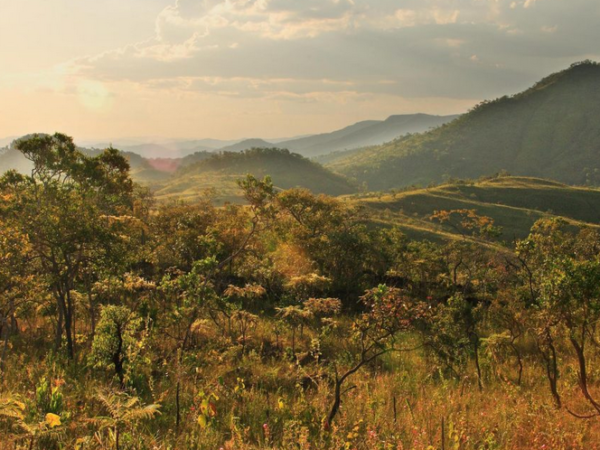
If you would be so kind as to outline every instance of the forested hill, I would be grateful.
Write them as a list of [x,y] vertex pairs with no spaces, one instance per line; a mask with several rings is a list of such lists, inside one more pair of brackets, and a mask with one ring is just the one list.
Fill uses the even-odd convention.
[[314,193],[322,193],[332,195],[341,195],[355,192],[356,188],[343,177],[332,172],[322,166],[299,155],[285,150],[274,148],[255,148],[241,152],[225,152],[213,155],[209,158],[179,170],[160,188],[155,192],[158,198],[178,197],[192,200],[200,195],[207,189],[216,189],[219,199],[236,201],[241,199],[237,181],[248,173],[260,178],[269,175],[273,180],[274,184],[277,188],[286,189],[294,187],[302,187],[310,190]]
[[482,103],[455,121],[427,133],[406,137],[381,146],[373,147],[334,160],[328,165],[334,170],[366,183],[370,189],[376,190],[441,181],[446,177],[473,178],[504,170],[512,174],[550,178],[571,184],[587,184],[600,185],[600,123],[597,119],[600,115],[600,64],[586,61],[543,79],[525,92]]

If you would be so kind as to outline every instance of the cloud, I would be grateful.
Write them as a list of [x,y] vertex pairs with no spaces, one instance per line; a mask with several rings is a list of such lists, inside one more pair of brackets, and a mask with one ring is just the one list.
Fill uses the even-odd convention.
[[595,0],[571,0],[568,5],[561,0],[200,0],[177,0],[157,16],[154,35],[151,39],[71,62],[72,76],[108,82],[126,82],[183,92],[204,92],[232,97],[297,100],[349,93],[360,95],[391,95],[406,98],[429,97],[467,98],[487,98],[524,88],[545,72],[557,69],[597,52],[594,43],[600,39],[600,32],[595,25],[600,18],[600,9]]
[[447,10],[435,8],[420,10],[410,9],[398,9],[395,13],[399,26],[413,27],[419,25],[437,24],[438,25],[453,24],[457,22],[460,14],[460,10]]

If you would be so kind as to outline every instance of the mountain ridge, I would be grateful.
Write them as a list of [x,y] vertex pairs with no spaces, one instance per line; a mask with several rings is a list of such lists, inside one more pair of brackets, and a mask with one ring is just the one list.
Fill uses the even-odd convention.
[[371,145],[382,144],[403,135],[426,131],[444,124],[456,119],[458,115],[441,116],[419,113],[415,114],[393,115],[382,121],[374,120],[362,121],[336,131],[280,143],[279,145],[306,156],[314,157],[345,150],[350,150]]
[[331,169],[367,184],[370,189],[378,190],[418,184],[424,185],[450,178],[474,178],[505,170],[515,175],[549,178],[570,184],[600,184],[600,125],[592,119],[600,114],[600,65],[589,61],[574,64],[566,70],[550,75],[523,92],[481,103],[457,119],[434,130],[414,136],[406,136],[380,146],[376,146],[338,158],[328,164]]

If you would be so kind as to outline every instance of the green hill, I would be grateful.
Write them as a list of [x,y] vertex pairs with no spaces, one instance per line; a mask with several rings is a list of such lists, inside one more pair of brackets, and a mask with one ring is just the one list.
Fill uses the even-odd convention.
[[435,240],[456,237],[458,233],[452,227],[434,222],[429,219],[435,211],[446,210],[474,210],[480,215],[493,218],[496,225],[502,227],[501,240],[509,242],[515,238],[523,238],[527,236],[532,225],[540,218],[556,216],[564,218],[575,225],[600,226],[600,190],[589,188],[576,188],[552,181],[523,177],[500,177],[478,182],[460,182],[442,185],[437,187],[383,195],[375,195],[355,201],[366,209],[374,223],[399,226],[407,235],[414,238]]
[[219,200],[240,201],[240,192],[236,181],[248,174],[261,178],[267,175],[271,176],[276,187],[282,189],[297,187],[307,188],[314,193],[322,193],[336,196],[353,193],[357,190],[343,177],[333,173],[322,166],[303,157],[285,150],[273,148],[255,148],[241,152],[225,152],[213,155],[209,158],[179,170],[161,187],[156,190],[156,195],[162,199],[174,197],[192,200],[199,196],[208,189],[215,189]]
[[585,184],[600,185],[600,112],[600,65],[589,61],[575,64],[566,70],[547,77],[525,92],[480,104],[471,111],[452,122],[427,133],[402,138],[390,143],[345,155],[340,155],[328,165],[332,169],[367,184],[370,189],[376,190],[441,181],[448,177],[475,178],[504,170],[516,175],[550,178],[571,184]]

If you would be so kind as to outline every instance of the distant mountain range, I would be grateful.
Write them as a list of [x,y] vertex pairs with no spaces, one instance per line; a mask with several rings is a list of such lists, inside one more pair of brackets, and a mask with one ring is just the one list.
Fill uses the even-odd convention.
[[323,155],[334,152],[381,144],[407,134],[424,132],[449,122],[457,118],[459,116],[436,116],[424,114],[414,114],[410,115],[394,115],[383,121],[363,121],[337,131],[283,142],[278,145],[308,157]]
[[[131,152],[136,153],[146,158],[166,158],[173,159],[182,158],[200,152],[229,151],[229,147],[241,144],[241,148],[234,151],[241,151],[253,147],[252,141],[258,141],[254,139],[226,140],[212,139],[197,139],[199,140],[176,141],[160,140],[149,142],[143,142],[131,140],[124,140],[111,143],[109,142],[85,141],[81,145],[87,148],[106,148],[112,146],[126,152]],[[262,140],[261,144],[267,147],[271,147],[275,144],[297,138],[279,138],[277,139]],[[4,140],[0,139],[0,146],[10,143],[14,138],[8,138]]]
[[587,61],[573,65],[568,69],[545,78],[524,92],[482,103],[460,118],[427,133],[399,138],[389,143],[353,152],[338,154],[328,162],[328,167],[367,185],[370,190],[383,190],[416,184],[425,185],[452,177],[459,178],[475,178],[504,170],[514,175],[549,178],[570,184],[600,186],[600,64]]
[[[423,132],[448,122],[459,116],[436,116],[424,114],[413,114],[392,116],[385,120],[374,120],[359,122],[342,129],[328,133],[290,138],[266,139],[255,138],[251,139],[232,140],[205,139],[182,141],[158,140],[154,142],[141,142],[134,140],[127,140],[112,142],[85,141],[79,144],[85,148],[102,149],[112,146],[124,152],[135,153],[147,159],[162,158],[177,159],[192,155],[195,153],[241,151],[253,148],[270,148],[274,147],[285,148],[308,157],[322,155],[342,150],[354,149],[365,146],[382,144],[405,134]],[[16,138],[0,138],[0,147],[8,145]]]
[[[232,186],[232,177],[252,173],[260,176],[270,174],[281,187],[302,186],[320,192],[336,195],[355,191],[354,186],[365,186],[370,190],[385,190],[413,185],[427,185],[451,178],[472,179],[504,171],[514,175],[554,179],[567,184],[600,186],[600,91],[600,65],[588,60],[545,78],[524,92],[481,103],[462,116],[432,116],[423,114],[392,116],[383,121],[364,121],[330,133],[285,140],[276,144],[262,139],[252,139],[227,143],[217,149],[212,147],[226,142],[213,140],[186,141],[177,143],[177,151],[187,156],[174,158],[147,158],[139,154],[162,155],[167,144],[138,144],[122,149],[131,162],[133,179],[150,185],[158,192],[168,195],[196,196],[199,186],[216,185],[202,182],[205,178],[224,180]],[[10,168],[27,170],[28,163],[16,150],[0,150],[0,172]],[[302,158],[320,156],[317,160],[328,168]],[[278,153],[272,147],[284,148],[290,151]],[[256,152],[258,148],[271,149],[267,152]]]
[[132,144],[130,143],[123,143],[89,142],[85,143],[85,147],[98,148],[105,148],[111,145],[123,151],[136,153],[146,158],[168,158],[175,159],[187,156],[197,152],[210,151],[215,151],[227,146],[237,143],[239,141],[233,140],[201,139],[200,140],[144,142]]
[[[171,178],[179,177],[184,168],[212,158],[214,155],[236,153],[258,148],[271,149],[275,147],[286,149],[304,156],[311,156],[329,153],[370,144],[383,143],[401,135],[423,131],[451,120],[456,116],[433,116],[422,114],[393,116],[383,121],[364,121],[330,133],[286,139],[274,139],[270,142],[266,140],[256,138],[239,141],[227,141],[212,139],[207,139],[184,141],[161,141],[154,143],[137,143],[133,141],[124,141],[128,145],[119,146],[119,144],[86,142],[83,151],[92,154],[110,146],[120,149],[129,159],[132,170],[132,177],[137,181],[158,189]],[[0,152],[0,173],[11,168],[24,172],[29,171],[32,165],[16,150],[7,148]],[[319,185],[318,192],[345,193],[349,192],[348,187],[327,189],[314,180],[304,182],[291,172],[286,175],[291,180],[295,180],[292,184],[286,183],[280,166],[278,174],[282,185],[312,187]],[[251,161],[244,159],[245,163],[257,168],[256,162],[260,161],[265,164],[265,168],[276,167],[268,163],[269,157],[262,156]],[[323,176],[322,168],[316,170],[317,165],[309,166],[304,164],[302,169],[311,168]],[[293,163],[288,167],[298,166],[298,160],[292,158]],[[230,156],[224,160],[240,162]],[[336,179],[334,184],[341,186],[340,180]],[[260,173],[269,174],[263,170],[255,169]],[[13,138],[7,138],[6,143],[12,142]],[[334,179],[328,174],[330,180]],[[270,158],[276,157],[271,154]]]

